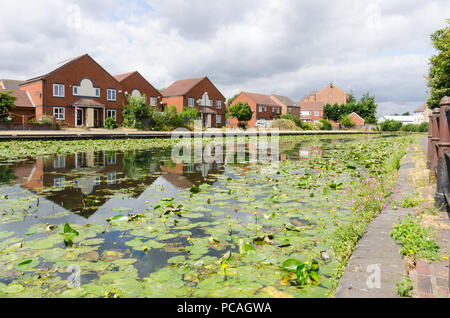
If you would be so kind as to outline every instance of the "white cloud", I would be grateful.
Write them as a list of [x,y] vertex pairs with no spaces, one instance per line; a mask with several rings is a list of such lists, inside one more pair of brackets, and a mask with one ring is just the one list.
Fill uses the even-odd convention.
[[357,97],[368,90],[376,96],[381,108],[419,106],[426,98],[426,82],[423,77],[428,71],[428,58],[433,52],[429,38],[430,33],[444,26],[450,10],[445,0],[396,0],[341,1],[249,0],[168,0],[60,1],[55,0],[23,1],[2,3],[2,12],[9,12],[0,19],[0,40],[2,44],[0,52],[0,77],[27,78],[40,75],[59,61],[88,52],[113,74],[137,69],[157,87],[166,87],[176,79],[208,75],[227,96],[242,90],[284,94],[298,99],[311,90],[321,88],[331,81],[341,88],[354,91]]

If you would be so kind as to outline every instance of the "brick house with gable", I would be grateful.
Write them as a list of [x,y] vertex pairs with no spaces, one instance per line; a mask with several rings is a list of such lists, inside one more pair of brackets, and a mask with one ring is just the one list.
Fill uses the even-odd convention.
[[271,94],[271,98],[281,106],[281,115],[287,115],[285,114],[293,115],[299,118],[300,118],[300,106],[296,104],[293,100],[286,96],[278,95],[273,94],[272,96]]
[[300,106],[301,109],[300,114],[300,119],[307,122],[317,122],[324,118],[324,107],[325,103],[323,102],[299,102],[295,103]]
[[162,91],[163,99],[163,103],[166,107],[175,106],[178,113],[182,111],[185,108],[196,108],[201,116],[203,123],[205,127],[221,127],[225,125],[226,101],[224,96],[210,80],[206,75],[205,77],[180,80],[176,81],[167,88]]
[[348,94],[342,90],[332,83],[326,86],[326,87],[319,91],[313,91],[309,94],[304,96],[303,102],[322,102],[325,104],[329,104],[333,105],[333,104],[337,103],[338,105],[347,104],[348,100]]
[[122,110],[125,99],[122,85],[90,56],[86,54],[64,62],[60,66],[47,74],[25,81],[19,85],[21,91],[25,91],[30,95],[35,108],[36,120],[46,116],[54,117],[62,126],[71,127],[83,126],[92,127],[103,127],[106,117],[114,117],[119,124],[123,121]]
[[[249,127],[253,127],[258,120],[271,120],[278,119],[281,114],[281,106],[268,95],[255,93],[245,92],[241,92],[234,100],[231,106],[232,106],[240,102],[247,102],[249,105],[253,113],[251,120],[247,123]],[[238,127],[238,120],[235,118],[230,118],[228,126],[233,127]]]
[[148,106],[149,105],[159,110],[163,110],[162,94],[151,84],[137,71],[116,75],[113,77],[121,84],[124,91],[125,99],[127,94],[128,94],[134,97],[139,97],[146,94]]
[[8,111],[9,114],[12,118],[11,123],[21,123],[25,125],[29,120],[35,117],[35,107],[31,98],[28,92],[17,89],[1,89],[0,87],[0,92],[12,92],[9,94],[15,98],[14,105],[16,106]]

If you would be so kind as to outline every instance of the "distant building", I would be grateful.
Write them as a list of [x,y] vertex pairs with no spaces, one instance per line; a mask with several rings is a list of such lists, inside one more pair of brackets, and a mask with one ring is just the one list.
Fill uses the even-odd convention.
[[429,122],[429,116],[431,115],[432,111],[430,108],[429,109],[425,103],[424,105],[423,105],[414,111],[414,123],[417,124],[421,124],[425,122]]
[[340,105],[347,103],[348,99],[348,94],[336,86],[332,83],[331,83],[320,91],[313,91],[309,94],[304,96],[303,102],[322,102],[325,104],[334,104],[336,103]]
[[285,115],[288,114],[293,115],[299,118],[300,118],[300,106],[296,104],[293,100],[286,96],[278,95],[273,94],[272,96],[271,94],[271,98],[281,106],[281,115]]
[[18,90],[21,83],[23,83],[23,81],[18,80],[4,79],[0,79],[0,89],[7,90]]
[[[269,95],[253,93],[245,92],[241,92],[236,98],[231,105],[232,106],[240,102],[247,102],[249,105],[253,113],[251,120],[247,123],[249,127],[253,127],[258,120],[266,120],[270,121],[279,118],[281,114],[281,110],[282,106],[275,101]],[[229,127],[237,127],[238,123],[237,119],[233,118],[229,118]]]
[[0,87],[0,92],[8,92],[12,91],[11,96],[15,97],[14,103],[15,107],[9,110],[9,114],[12,118],[11,122],[16,123],[24,123],[31,119],[35,117],[35,106],[30,96],[29,92],[17,89],[1,89]]
[[300,119],[307,122],[318,122],[322,119],[324,118],[324,107],[325,103],[323,102],[297,102],[296,104],[300,106]]
[[380,123],[384,122],[388,120],[392,120],[400,122],[404,125],[410,124],[414,124],[414,116],[380,116],[382,117],[378,118],[378,123]]
[[365,120],[360,116],[356,113],[354,112],[349,115],[349,119],[354,123],[356,127],[363,127],[365,124]]

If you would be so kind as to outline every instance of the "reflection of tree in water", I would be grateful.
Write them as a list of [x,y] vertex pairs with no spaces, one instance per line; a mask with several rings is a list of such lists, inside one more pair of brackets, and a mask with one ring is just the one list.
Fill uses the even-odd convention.
[[151,168],[151,166],[165,160],[170,153],[170,149],[168,150],[160,150],[154,153],[149,151],[125,151],[123,154],[123,166],[126,171],[126,176],[134,180],[137,180],[147,176],[148,172],[146,170]]
[[15,179],[15,176],[14,169],[6,166],[0,166],[0,185],[9,184]]

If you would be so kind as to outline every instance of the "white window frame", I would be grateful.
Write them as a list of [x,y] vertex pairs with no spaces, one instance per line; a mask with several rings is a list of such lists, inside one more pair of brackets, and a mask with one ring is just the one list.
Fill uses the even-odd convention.
[[65,96],[65,86],[64,84],[56,83],[54,84],[53,85],[53,96],[56,97],[64,98]]
[[[73,87],[73,91],[71,92],[73,92],[73,96],[78,96],[78,89],[79,87],[74,85]],[[77,90],[77,92],[74,91]]]
[[222,124],[222,118],[221,114],[217,114],[216,117],[216,124]]
[[100,93],[101,94],[100,88],[94,88],[95,92],[95,97],[100,97]]
[[150,97],[150,106],[155,107],[157,106],[157,98],[155,97]]
[[309,111],[301,111],[301,116],[310,116],[311,114],[311,112]]
[[258,106],[258,112],[260,112],[261,114],[262,110],[262,106]]
[[217,100],[216,103],[216,109],[222,109],[222,101],[221,100]]
[[314,111],[314,115],[315,117],[319,117],[320,116],[320,112],[318,111]]
[[108,109],[107,112],[107,118],[111,117],[115,119],[113,120],[116,120],[117,111],[113,109]]
[[116,89],[107,89],[107,100],[110,101],[115,101],[117,100],[117,96]]
[[62,169],[66,167],[66,160],[65,156],[57,156],[54,160],[53,165],[55,170],[56,169]]
[[195,98],[193,98],[189,97],[188,100],[188,107],[195,107]]
[[65,108],[63,107],[53,107],[53,117],[57,120],[61,121],[65,120]]

